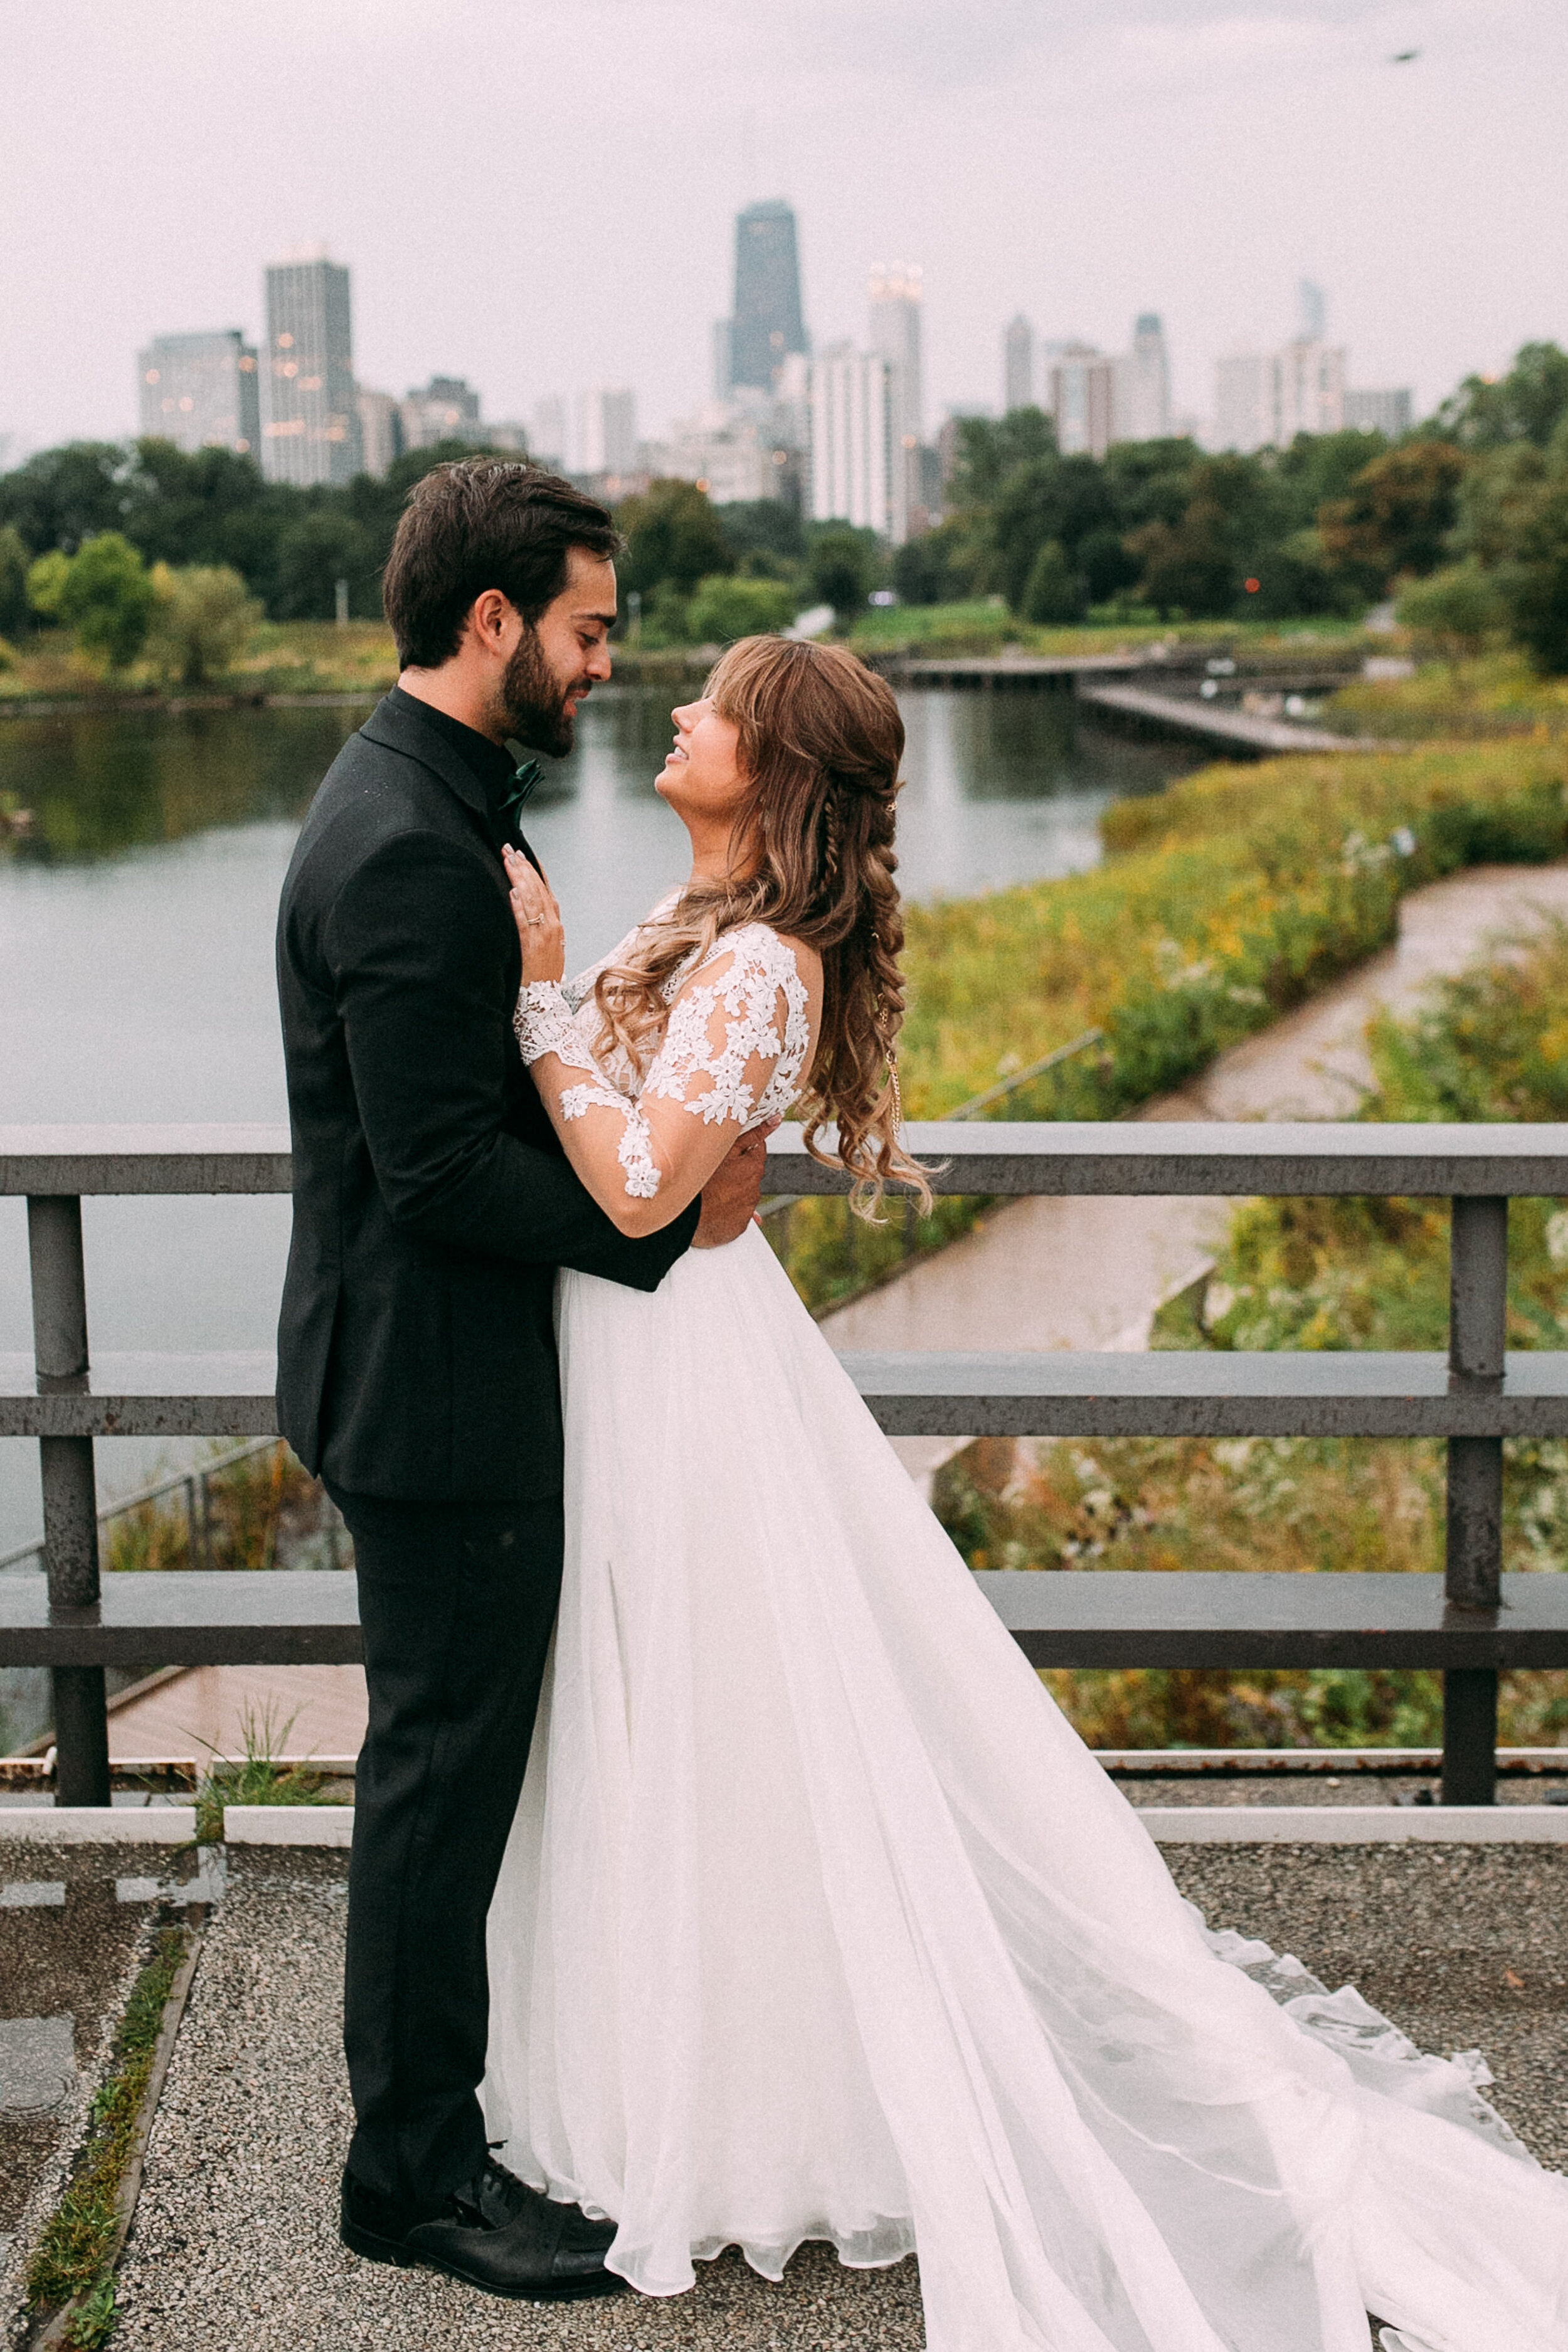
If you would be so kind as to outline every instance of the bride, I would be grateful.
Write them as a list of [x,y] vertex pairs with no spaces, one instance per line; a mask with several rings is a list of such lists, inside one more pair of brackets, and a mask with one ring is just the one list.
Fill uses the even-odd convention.
[[[1132,1811],[1090,1758],[984,1601],[754,1227],[731,1246],[684,1255],[652,1296],[566,1271],[557,1297],[567,1433],[567,1561],[552,1665],[490,1925],[489,2134],[526,2179],[616,2221],[609,2266],[647,2294],[675,2294],[726,2244],[775,2280],[802,2240],[826,2239],[851,2265],[889,2264],[917,2248],[931,2352],[1364,2352],[1370,2312],[1390,2345],[1433,2352],[1562,2352],[1568,2340],[1568,2182],[1536,2167],[1458,2063],[1422,2056],[1350,1990],[1333,1996],[1255,1943],[1205,1933]],[[737,1135],[799,1106],[814,1149],[827,1119],[865,1207],[889,1181],[922,1183],[900,1145],[891,1057],[903,1008],[893,835],[903,731],[891,691],[840,649],[754,638],[730,650],[677,729],[658,787],[691,834],[691,878],[599,964],[565,985],[561,918],[545,884],[521,858],[510,863],[524,961],[517,1034],[575,1171],[624,1232],[656,1231],[693,1198]]]

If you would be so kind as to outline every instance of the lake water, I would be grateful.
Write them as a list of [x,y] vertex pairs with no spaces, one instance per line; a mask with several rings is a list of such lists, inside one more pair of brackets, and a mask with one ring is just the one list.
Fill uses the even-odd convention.
[[[34,813],[33,833],[0,862],[0,1123],[284,1120],[287,1113],[271,969],[274,910],[298,824],[317,782],[365,706],[0,721],[0,791]],[[1195,752],[1120,740],[1078,721],[1069,697],[929,693],[906,697],[908,786],[900,804],[900,880],[911,898],[960,895],[1089,867],[1098,857],[1097,816],[1112,797],[1152,789],[1198,763]],[[100,1349],[262,1349],[271,1344],[289,1218],[284,1200],[90,1201],[84,1207],[91,1340]],[[527,830],[563,901],[574,969],[608,947],[684,870],[685,834],[651,789],[669,739],[667,696],[650,689],[608,688],[586,705],[573,758],[551,768],[530,812]],[[23,1203],[0,1200],[0,1350],[31,1350]],[[0,1556],[39,1532],[36,1448],[0,1440]],[[108,1441],[98,1450],[101,1495],[128,1491],[176,1452],[138,1441]]]

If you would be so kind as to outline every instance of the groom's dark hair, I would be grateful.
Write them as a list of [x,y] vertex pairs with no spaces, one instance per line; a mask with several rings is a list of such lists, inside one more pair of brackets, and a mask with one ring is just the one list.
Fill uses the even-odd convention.
[[531,628],[566,584],[570,550],[578,546],[595,556],[613,561],[624,547],[608,509],[560,476],[524,463],[480,457],[435,467],[408,494],[383,579],[384,609],[395,636],[400,667],[437,668],[458,651],[465,619],[477,597],[489,588],[504,593]]

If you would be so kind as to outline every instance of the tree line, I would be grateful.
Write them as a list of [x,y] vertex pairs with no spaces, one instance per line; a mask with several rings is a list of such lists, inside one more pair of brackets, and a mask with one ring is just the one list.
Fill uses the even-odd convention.
[[903,600],[922,604],[999,594],[1020,620],[1044,625],[1101,618],[1277,619],[1353,612],[1420,581],[1440,583],[1416,607],[1437,621],[1447,614],[1462,638],[1505,627],[1543,669],[1568,670],[1568,354],[1551,342],[1526,345],[1501,380],[1469,377],[1429,422],[1394,442],[1358,430],[1296,437],[1289,446],[1247,456],[1205,454],[1186,438],[1114,446],[1102,459],[1059,453],[1051,420],[1037,408],[961,421],[943,524],[897,551],[891,580]]
[[[849,626],[879,587],[917,605],[999,596],[1021,622],[1268,619],[1351,613],[1402,591],[1428,635],[1464,646],[1505,629],[1542,669],[1568,671],[1568,352],[1542,342],[1524,347],[1500,380],[1468,379],[1430,421],[1394,443],[1359,431],[1299,436],[1285,449],[1215,457],[1180,438],[1116,446],[1102,458],[1060,453],[1050,419],[1037,408],[960,421],[943,522],[890,554],[869,531],[805,520],[783,500],[716,508],[695,483],[659,480],[616,509],[629,548],[621,576],[630,624],[647,645],[707,642],[784,625],[805,605],[827,605]],[[144,438],[131,444],[74,443],[43,452],[0,478],[0,638],[61,625],[113,667],[162,641],[171,674],[199,677],[261,613],[276,620],[330,620],[344,582],[351,617],[379,615],[381,573],[407,491],[433,464],[474,452],[456,442],[405,456],[385,475],[314,489],[267,482],[250,457]]]

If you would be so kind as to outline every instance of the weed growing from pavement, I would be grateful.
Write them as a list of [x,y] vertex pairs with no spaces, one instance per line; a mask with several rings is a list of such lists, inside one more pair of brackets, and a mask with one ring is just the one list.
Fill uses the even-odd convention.
[[269,1704],[258,1714],[247,1707],[242,1719],[244,1755],[238,1759],[224,1759],[215,1752],[195,1793],[198,1843],[219,1843],[224,1836],[224,1810],[228,1805],[293,1805],[337,1801],[323,1792],[324,1775],[309,1761],[284,1762],[279,1753],[296,1717],[278,1725]]
[[107,2077],[93,2099],[85,2147],[29,2265],[26,2284],[29,2305],[37,2311],[54,2310],[90,2289],[68,2340],[87,2352],[107,2342],[114,2319],[114,2284],[105,2269],[117,2224],[116,2201],[132,2149],[164,2010],[187,1947],[187,1930],[174,1926],[158,1930],[151,1956],[136,1979],[117,2032]]

